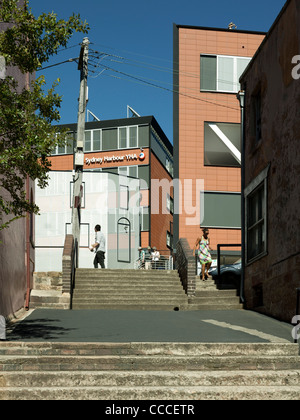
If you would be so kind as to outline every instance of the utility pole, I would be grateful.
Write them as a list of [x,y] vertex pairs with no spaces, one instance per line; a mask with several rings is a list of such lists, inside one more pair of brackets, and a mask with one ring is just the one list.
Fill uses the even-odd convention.
[[72,225],[72,232],[76,247],[79,252],[80,238],[81,207],[81,203],[83,194],[83,186],[82,182],[83,178],[84,154],[85,123],[86,106],[88,99],[88,89],[87,85],[88,71],[88,62],[89,42],[89,38],[84,38],[81,48],[78,67],[80,71],[80,84],[79,103],[78,112],[77,135],[77,140],[74,160],[73,183],[73,192]]

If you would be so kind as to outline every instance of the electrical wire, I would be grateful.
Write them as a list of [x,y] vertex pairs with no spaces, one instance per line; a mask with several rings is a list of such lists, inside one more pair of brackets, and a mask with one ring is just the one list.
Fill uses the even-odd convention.
[[[101,57],[101,60],[106,59],[111,62],[128,65],[135,67],[141,67],[153,70],[167,72],[173,75],[175,74],[182,75],[193,78],[199,80],[200,76],[199,74],[182,72],[183,71],[174,71],[171,69],[146,63],[135,60],[131,60],[124,57],[119,56],[112,54],[91,50],[91,61],[94,63],[98,63],[95,61]],[[227,85],[232,88],[233,82],[232,80],[228,80],[217,78],[216,81],[219,84]],[[154,79],[147,79],[149,80],[166,84],[174,86],[179,88],[179,85],[175,85],[171,83],[158,81]],[[180,86],[187,90],[193,91],[198,93],[199,91],[198,89],[187,87]],[[94,77],[95,78],[99,76],[103,73],[103,69],[99,74]],[[235,92],[228,88],[227,92],[233,93]],[[218,101],[220,102],[227,103],[227,101]],[[226,89],[223,90],[226,91]]]
[[[211,104],[229,109],[238,110],[238,107],[235,108],[230,106],[211,101],[201,98],[193,96],[168,88],[161,86],[140,78],[136,76],[128,74],[124,72],[117,70],[105,65],[99,63],[97,66],[94,65],[94,67],[100,67],[99,66],[103,67],[103,70],[109,70],[127,77],[139,82],[146,84],[159,89],[173,93],[179,94],[179,95],[193,99],[203,102]],[[93,73],[95,71],[91,70],[89,70]]]
[[40,71],[54,67],[61,65],[66,63],[75,62],[80,59],[77,56],[76,58],[72,58],[59,63],[58,63],[44,67],[40,68],[36,70],[37,72]]

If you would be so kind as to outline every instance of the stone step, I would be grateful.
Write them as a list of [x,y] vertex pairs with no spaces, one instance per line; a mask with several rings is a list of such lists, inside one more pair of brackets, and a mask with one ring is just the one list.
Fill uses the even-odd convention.
[[72,307],[73,310],[119,310],[142,311],[146,310],[151,311],[169,311],[188,310],[190,309],[188,304],[182,304],[177,302],[175,303],[158,303],[156,304],[152,302],[140,302],[138,303],[79,303],[75,303]]
[[82,295],[78,295],[74,294],[73,299],[73,304],[81,302],[82,303],[119,303],[117,302],[126,303],[166,303],[171,304],[172,302],[177,303],[179,302],[188,304],[187,297],[183,296],[174,296],[168,297],[152,295],[151,294],[138,296],[127,295],[115,296],[104,296]]
[[178,371],[174,372],[162,371],[143,371],[135,372],[121,371],[117,372],[111,371],[103,371],[99,372],[95,371],[67,372],[36,372],[32,371],[26,372],[4,372],[0,377],[0,386],[5,387],[37,388],[38,387],[46,387],[51,389],[57,387],[70,387],[71,389],[77,387],[110,387],[115,386],[120,387],[124,386],[131,387],[172,387],[176,386],[181,387],[189,387],[193,383],[193,387],[206,386],[300,386],[300,371],[287,372],[287,371],[244,371],[237,372],[233,371],[229,372],[225,371],[209,372],[202,371],[190,372]]
[[166,277],[164,278],[156,278],[148,277],[150,278],[142,277],[144,278],[134,277],[125,277],[119,278],[115,277],[99,278],[101,277],[95,278],[90,277],[80,278],[76,277],[75,283],[79,285],[80,284],[137,284],[135,285],[144,284],[154,284],[152,285],[167,284],[171,285],[177,284],[181,284],[179,278]]
[[70,294],[63,294],[62,291],[50,290],[32,290],[30,296],[30,308],[32,309],[46,307],[46,308],[61,309],[69,309],[70,305]]
[[244,355],[245,356],[221,356],[212,358],[211,356],[166,356],[162,355],[156,356],[151,356],[147,355],[142,357],[130,355],[118,356],[111,356],[106,356],[0,356],[0,371],[67,371],[74,370],[78,371],[87,370],[96,371],[109,370],[120,371],[118,370],[143,371],[159,370],[166,371],[175,371],[182,370],[195,371],[224,370],[228,371],[239,370],[287,370],[289,371],[300,370],[300,360],[299,356],[278,356],[275,358],[271,356],[263,356],[263,357]]
[[[91,387],[85,388],[80,386],[72,388],[67,387],[49,388],[0,388],[0,400],[107,400],[154,400],[158,401],[163,400],[240,400],[299,400],[299,386],[287,386],[283,388],[276,386],[247,386],[243,387],[237,386],[230,387],[226,386],[208,387],[203,386],[197,387],[193,386],[183,387],[135,387]],[[152,410],[158,409],[154,404]],[[137,408],[139,404],[133,404]],[[118,407],[117,401],[114,406]],[[128,414],[128,408],[125,413]]]
[[84,278],[85,277],[97,277],[101,278],[108,277],[135,277],[139,278],[148,277],[158,278],[163,277],[170,277],[179,278],[178,272],[174,270],[175,271],[167,270],[110,270],[94,269],[90,270],[78,269],[76,271],[76,277]]
[[237,291],[235,290],[196,290],[195,296],[196,298],[217,297],[237,297]]
[[234,303],[239,303],[239,297],[225,296],[217,297],[209,296],[207,297],[194,297],[189,299],[190,302],[196,304],[202,305],[203,304],[214,304],[218,305]]
[[219,305],[214,303],[208,304],[192,304],[190,302],[188,306],[183,309],[186,310],[192,311],[217,310],[243,310],[243,305],[238,303],[234,303],[228,304],[222,303],[222,305]]
[[299,356],[299,348],[298,344],[290,343],[198,343],[190,342],[186,343],[182,342],[124,342],[120,343],[92,342],[30,342],[13,342],[5,341],[0,343],[0,356],[58,356],[79,356],[116,355],[120,356],[127,355],[143,356],[147,355],[152,356],[158,356],[162,355],[169,356],[203,356],[218,357],[251,356],[262,357],[266,356],[277,357],[288,357]]
[[[117,289],[119,288],[111,289],[106,289],[104,290],[100,288],[96,288],[92,289],[88,288],[77,289],[77,287],[74,291],[74,296],[90,296],[105,297],[103,298],[109,297],[113,297],[130,296],[134,298],[145,296],[162,297],[166,298],[173,297],[183,297],[187,298],[183,290],[163,290],[159,289],[153,290],[150,288],[139,290],[141,289]],[[227,299],[235,299],[231,297],[226,298]],[[212,298],[206,298],[209,299],[214,299]]]
[[165,288],[172,289],[176,288],[183,290],[183,287],[179,281],[173,282],[169,281],[159,282],[153,282],[149,281],[145,282],[141,281],[140,282],[136,281],[125,281],[127,282],[121,281],[117,282],[113,281],[108,281],[102,282],[101,280],[93,282],[88,280],[87,281],[75,282],[75,287],[79,289],[88,288],[86,287],[93,288],[101,288],[105,289],[112,288],[122,288],[126,289],[130,287],[134,289],[142,288],[165,289]]

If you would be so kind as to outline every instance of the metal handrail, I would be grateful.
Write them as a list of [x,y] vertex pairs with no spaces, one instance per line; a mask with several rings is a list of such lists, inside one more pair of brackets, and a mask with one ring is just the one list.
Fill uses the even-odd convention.
[[160,257],[158,261],[154,261],[151,255],[146,255],[144,262],[139,259],[136,260],[134,266],[135,269],[150,269],[169,270],[173,270],[173,259],[172,255],[169,254],[168,251],[159,251],[160,255]]
[[72,256],[71,271],[71,276],[70,295],[70,309],[72,309],[73,296],[73,292],[75,288],[75,284],[76,268],[78,268],[78,242],[76,238],[74,240],[74,244]]
[[297,334],[297,328],[296,328],[300,323],[300,288],[298,288],[296,289],[297,295],[296,310],[296,314],[295,318],[296,322],[295,323],[291,322],[293,323],[291,324],[295,326],[295,330],[293,330],[294,336],[294,341],[295,345],[298,341]]

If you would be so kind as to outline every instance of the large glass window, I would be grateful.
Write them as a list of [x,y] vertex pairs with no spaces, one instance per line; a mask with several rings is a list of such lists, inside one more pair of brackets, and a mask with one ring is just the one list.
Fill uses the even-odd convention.
[[204,164],[209,166],[241,167],[241,129],[240,124],[224,123],[212,123],[204,122]]
[[215,228],[228,228],[237,229],[241,228],[241,193],[217,192],[201,192],[201,198],[204,202],[202,207],[204,210],[204,214],[202,217],[201,225],[206,227]]
[[211,91],[230,92],[234,93],[238,92],[240,88],[239,79],[241,75],[247,66],[251,59],[247,57],[221,56],[211,55],[200,55],[200,89],[204,91]]

